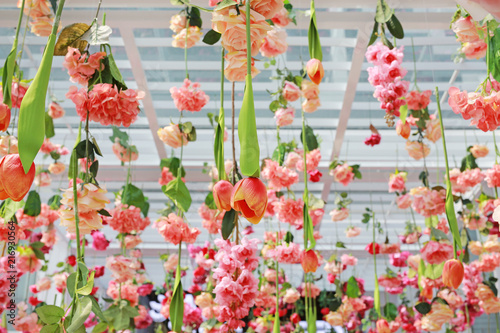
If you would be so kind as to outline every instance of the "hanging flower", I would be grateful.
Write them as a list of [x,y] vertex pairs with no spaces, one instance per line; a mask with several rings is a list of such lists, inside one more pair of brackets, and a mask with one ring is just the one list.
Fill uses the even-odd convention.
[[192,84],[189,79],[185,79],[182,88],[172,87],[170,90],[171,95],[178,110],[181,111],[199,112],[208,102],[210,98],[200,89],[200,84],[196,82]]
[[[87,55],[82,56],[79,49],[71,47],[68,47],[68,51],[64,59],[63,65],[68,71],[70,77],[70,81],[76,83],[87,86],[89,79],[93,76],[96,71],[100,71],[104,70],[104,66],[101,61],[106,56],[106,52],[98,52],[87,56]],[[56,110],[56,114],[61,114],[60,110]],[[54,105],[53,108],[57,108],[58,105]]]
[[112,148],[113,152],[115,155],[121,162],[126,163],[137,160],[139,156],[138,153],[137,148],[134,146],[125,147],[120,143],[120,139],[119,138],[115,138],[115,142],[113,143]]
[[163,216],[154,223],[153,227],[163,236],[165,240],[177,246],[181,241],[187,243],[191,244],[195,242],[198,235],[201,233],[199,229],[195,228],[191,228],[184,222],[182,218],[178,216],[171,212],[167,217]]
[[182,132],[177,124],[171,124],[163,128],[158,129],[157,133],[160,140],[169,146],[173,148],[178,148],[187,145],[188,141],[187,134]]
[[276,125],[280,127],[291,125],[293,122],[295,114],[295,110],[292,106],[287,108],[279,108],[275,113]]
[[352,167],[345,163],[344,164],[340,164],[338,165],[332,170],[330,172],[333,176],[335,181],[340,183],[345,186],[346,186],[354,179],[354,175]]
[[430,152],[430,148],[425,143],[417,141],[412,141],[408,140],[406,143],[406,149],[408,152],[409,156],[415,159],[415,160],[419,160],[428,156]]
[[276,26],[272,26],[271,30],[267,31],[267,35],[264,38],[264,43],[260,46],[259,50],[262,56],[270,58],[275,57],[286,52],[288,48],[288,45],[286,41],[287,35],[286,31]]

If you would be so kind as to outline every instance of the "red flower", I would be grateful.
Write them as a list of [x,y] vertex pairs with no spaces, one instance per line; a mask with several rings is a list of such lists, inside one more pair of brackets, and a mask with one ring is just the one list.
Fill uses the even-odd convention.
[[102,277],[104,275],[105,271],[105,267],[103,266],[95,266],[94,269],[95,273],[94,277],[97,278]]
[[319,182],[322,176],[322,174],[319,170],[315,169],[316,170],[310,171],[308,169],[307,173],[309,174],[309,181],[314,182]]
[[305,273],[313,272],[317,272],[316,271],[319,265],[319,261],[317,256],[314,250],[306,250],[308,251],[303,251],[301,254],[301,264]]
[[330,313],[330,309],[327,307],[325,307],[321,309],[321,314],[324,315],[328,315],[326,314]]
[[218,209],[222,211],[222,210],[229,211],[231,210],[231,194],[233,189],[233,185],[229,182],[225,180],[221,180],[215,184],[213,188],[213,195],[214,201]]
[[253,315],[256,317],[260,317],[262,312],[264,309],[262,307],[258,307],[253,310]]
[[33,297],[29,297],[29,303],[34,307],[35,307],[39,304],[43,302],[37,299],[39,298],[31,296]]
[[372,146],[380,144],[381,139],[381,135],[377,133],[373,133],[369,138],[365,139],[364,143],[367,145]]
[[240,180],[234,187],[231,194],[231,205],[236,211],[241,212],[243,216],[250,222],[257,225],[265,214],[268,200],[266,187],[259,178],[250,177]]
[[290,316],[290,320],[292,323],[297,324],[299,323],[301,319],[298,313],[295,313]]
[[66,260],[66,261],[69,265],[74,266],[76,265],[76,257],[74,255],[70,255]]
[[380,252],[380,245],[372,242],[365,247],[365,251],[369,252],[372,256],[374,254],[374,250],[375,250],[375,254],[379,254]]
[[15,201],[21,201],[30,189],[35,177],[35,165],[33,162],[27,174],[25,174],[19,154],[10,154],[0,158],[0,201],[9,198]]
[[464,268],[462,263],[458,260],[454,259],[449,259],[445,264],[443,270],[442,278],[444,285],[450,288],[457,289],[461,284],[464,277]]

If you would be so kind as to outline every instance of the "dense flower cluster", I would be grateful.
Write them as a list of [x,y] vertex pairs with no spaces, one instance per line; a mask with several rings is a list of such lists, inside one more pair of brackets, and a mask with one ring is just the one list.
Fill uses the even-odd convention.
[[101,62],[107,54],[104,52],[99,52],[91,54],[90,55],[86,54],[82,55],[79,49],[70,47],[68,47],[68,51],[64,59],[63,65],[68,71],[70,77],[70,81],[85,86],[87,86],[89,79],[94,75],[96,71],[100,71],[104,70],[104,66]]
[[195,243],[197,236],[202,232],[196,228],[190,228],[188,224],[184,222],[182,218],[178,216],[171,212],[167,217],[163,216],[155,222],[153,227],[157,229],[159,233],[163,236],[165,240],[177,246],[181,241],[187,243]]
[[219,247],[219,251],[214,258],[220,265],[215,269],[213,275],[217,282],[214,292],[216,294],[215,301],[219,306],[219,313],[217,319],[224,324],[220,327],[221,332],[225,332],[246,326],[242,319],[248,315],[250,309],[254,304],[258,289],[258,280],[253,276],[252,271],[256,269],[259,261],[256,255],[258,240],[243,238],[239,245],[220,239],[215,240],[215,244]]
[[[50,35],[54,21],[54,16],[51,10],[51,4],[49,0],[26,0],[24,6],[24,14],[29,16],[29,24],[31,28],[32,33],[38,36],[42,36],[46,37]],[[18,0],[17,5],[18,8],[21,8],[23,0]],[[59,25],[58,29],[61,27]]]
[[461,42],[461,52],[464,53],[465,57],[469,59],[477,59],[481,58],[485,56],[487,51],[487,44],[484,39],[484,37],[480,37],[479,32],[481,30],[482,36],[486,36],[486,25],[481,26],[475,21],[472,18],[472,16],[467,16],[465,17],[460,17],[459,19],[452,23],[452,29],[455,33],[457,37],[457,41]]
[[148,217],[142,219],[141,213],[141,209],[137,207],[119,204],[109,212],[111,216],[105,216],[103,219],[111,228],[119,233],[138,233],[144,230],[148,226],[150,225],[150,221]]
[[288,167],[280,166],[279,163],[270,159],[265,159],[265,165],[262,171],[262,178],[269,181],[268,188],[275,190],[279,190],[283,188],[288,188],[294,184],[298,183],[299,178],[298,173]]
[[369,46],[366,52],[366,59],[375,66],[367,68],[369,75],[368,81],[375,87],[374,97],[378,99],[381,103],[380,108],[387,111],[386,120],[389,126],[394,126],[394,116],[399,116],[399,108],[406,103],[402,97],[406,96],[409,86],[409,82],[402,80],[407,72],[401,65],[403,60],[403,47],[390,49],[380,42],[379,43]]
[[199,112],[209,101],[209,97],[200,89],[200,83],[191,83],[190,79],[185,79],[183,85],[179,88],[173,86],[170,90],[171,95],[178,110],[181,111]]

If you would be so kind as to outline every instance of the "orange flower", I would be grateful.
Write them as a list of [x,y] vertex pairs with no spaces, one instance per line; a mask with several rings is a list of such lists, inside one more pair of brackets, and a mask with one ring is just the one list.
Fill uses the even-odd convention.
[[303,269],[305,273],[316,272],[317,269],[319,265],[319,260],[314,250],[306,250],[308,251],[303,251],[301,254],[301,264]]
[[380,333],[391,333],[391,330],[387,321],[388,320],[383,319],[379,319],[376,323],[377,332]]
[[218,209],[222,211],[222,210],[229,211],[231,210],[231,194],[233,189],[233,185],[229,182],[225,180],[221,180],[214,185],[213,190],[213,195],[214,201]]
[[250,222],[254,224],[258,224],[264,215],[267,207],[268,198],[267,197],[267,191],[265,186],[260,179],[253,177],[248,177],[237,182],[232,191],[231,196],[231,207],[237,211],[241,212],[244,217]]
[[10,123],[11,115],[11,111],[7,104],[1,103],[0,104],[0,132],[3,132],[7,130]]
[[19,154],[10,154],[3,157],[0,161],[0,201],[9,198],[15,201],[21,201],[30,189],[35,177],[35,165],[33,162],[27,174],[25,174],[20,158]]
[[396,133],[407,140],[410,135],[411,131],[411,127],[408,121],[403,124],[401,120],[398,120],[397,124],[396,125]]
[[450,288],[457,289],[460,285],[464,277],[464,268],[462,263],[458,260],[454,259],[449,259],[445,264],[443,270],[442,278],[444,285]]
[[313,58],[308,61],[306,65],[306,70],[309,77],[311,81],[318,85],[319,85],[321,81],[324,76],[324,69],[322,64],[320,60],[316,59]]

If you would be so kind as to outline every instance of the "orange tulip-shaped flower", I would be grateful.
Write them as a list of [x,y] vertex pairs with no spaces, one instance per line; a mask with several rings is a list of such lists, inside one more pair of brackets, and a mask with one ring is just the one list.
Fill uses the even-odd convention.
[[259,178],[250,177],[239,181],[235,185],[231,194],[231,207],[237,211],[241,212],[244,217],[250,222],[254,224],[258,224],[264,215],[267,206],[268,200],[266,187]]
[[300,258],[301,260],[301,264],[305,273],[316,272],[317,269],[319,265],[319,260],[314,250],[304,250],[301,254]]
[[306,70],[309,77],[311,81],[318,85],[319,85],[321,81],[324,76],[324,69],[322,64],[320,60],[316,59],[313,58],[308,61],[306,65]]
[[442,278],[444,285],[450,288],[457,289],[460,285],[464,277],[464,269],[463,265],[459,260],[455,259],[449,259],[445,264],[443,270]]
[[3,157],[0,161],[0,201],[9,198],[15,201],[21,201],[29,190],[35,178],[35,165],[33,162],[27,174],[25,174],[20,158],[19,154],[10,154]]
[[213,195],[214,201],[218,209],[222,211],[222,210],[229,211],[231,210],[231,194],[233,189],[233,185],[229,181],[221,180],[214,185],[213,190]]
[[11,111],[9,107],[5,104],[0,102],[0,132],[3,132],[7,130],[10,123],[11,115]]
[[376,328],[378,333],[391,333],[391,330],[387,320],[383,319],[379,319],[376,323]]
[[396,127],[396,133],[407,140],[410,135],[411,131],[411,127],[409,123],[405,121],[404,125],[401,120],[398,120]]

